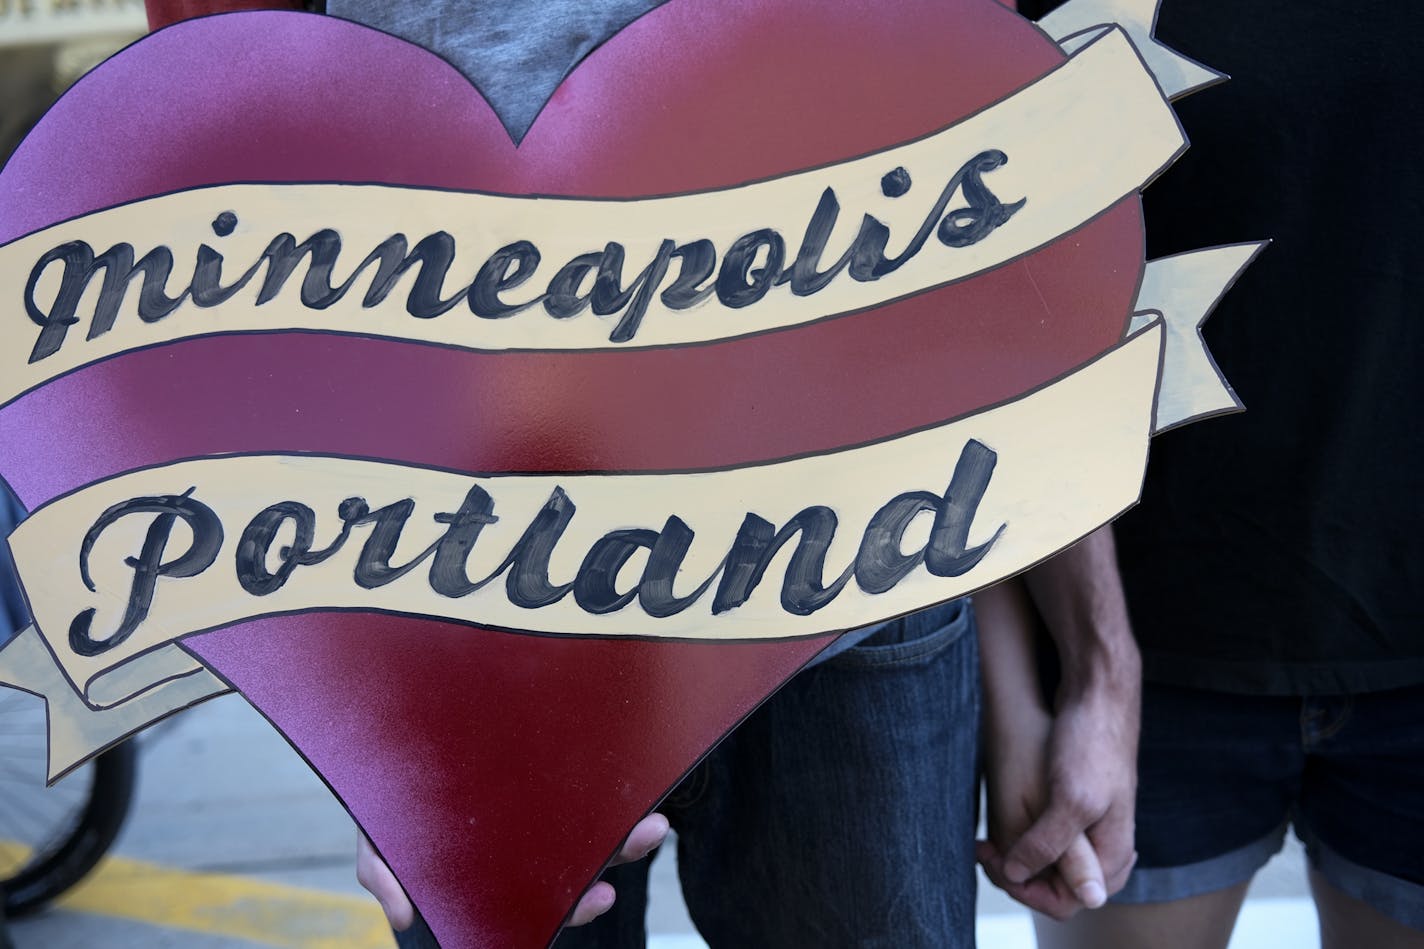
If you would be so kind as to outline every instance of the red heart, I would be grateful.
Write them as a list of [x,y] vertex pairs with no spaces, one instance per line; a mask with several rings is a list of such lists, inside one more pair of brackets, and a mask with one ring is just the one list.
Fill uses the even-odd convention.
[[[196,185],[249,180],[369,180],[504,192],[615,196],[669,193],[735,184],[867,153],[938,129],[1034,79],[1063,58],[1045,36],[989,0],[822,4],[813,0],[719,3],[671,0],[603,45],[565,81],[517,149],[476,91],[435,56],[344,21],[261,12],[192,21],[159,33],[104,64],[61,100],[0,175],[1,239],[103,206]],[[0,411],[0,468],[29,505],[113,473],[177,458],[232,451],[323,450],[473,471],[689,468],[761,460],[880,438],[1014,396],[1091,358],[1121,339],[1142,262],[1141,219],[1133,198],[1047,249],[983,276],[874,311],[752,339],[674,351],[477,355],[381,340],[301,334],[196,339],[88,366]],[[446,946],[542,946],[625,832],[714,741],[828,642],[824,639],[743,645],[517,637],[422,619],[335,613],[253,622],[191,638],[187,645],[230,680],[295,743],[368,829]]]

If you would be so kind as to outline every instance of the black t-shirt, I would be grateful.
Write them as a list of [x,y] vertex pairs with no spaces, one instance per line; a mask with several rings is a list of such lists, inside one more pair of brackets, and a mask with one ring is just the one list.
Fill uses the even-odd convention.
[[1165,0],[1156,34],[1170,46],[1234,78],[1176,104],[1192,148],[1145,195],[1149,258],[1249,239],[1274,239],[1203,328],[1210,350],[1247,407],[1246,413],[1192,424],[1154,439],[1143,502],[1118,523],[1119,555],[1148,679],[1235,692],[1290,694],[1372,691],[1424,682],[1424,424],[1424,275],[1424,3],[1394,0]]

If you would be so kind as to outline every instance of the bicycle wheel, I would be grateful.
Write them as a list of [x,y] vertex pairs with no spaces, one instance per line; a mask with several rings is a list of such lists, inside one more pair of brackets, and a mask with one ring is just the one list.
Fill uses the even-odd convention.
[[122,743],[75,770],[52,787],[45,787],[47,725],[43,701],[26,693],[0,689],[0,888],[6,917],[18,917],[37,911],[78,882],[91,871],[112,845],[128,813],[136,777],[137,750],[133,742]]

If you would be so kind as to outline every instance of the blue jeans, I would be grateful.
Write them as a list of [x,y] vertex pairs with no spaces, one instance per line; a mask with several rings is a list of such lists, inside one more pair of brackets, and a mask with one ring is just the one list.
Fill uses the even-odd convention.
[[[974,946],[975,877],[973,847],[977,803],[979,692],[977,641],[967,599],[896,621],[855,647],[801,673],[754,713],[695,768],[659,807],[675,827],[683,895],[695,925],[713,949],[851,949],[957,949]],[[554,949],[641,949],[644,945],[649,859],[606,871],[619,896],[613,909],[593,924],[563,931]],[[409,949],[434,946],[413,931],[399,943]]]
[[1424,686],[1338,696],[1246,696],[1150,683],[1144,688],[1137,811],[1137,848],[1141,858],[1116,902],[1141,903],[1183,899],[1246,882],[1281,848],[1288,823],[1306,845],[1311,865],[1340,890],[1406,926],[1424,930],[1424,772]]

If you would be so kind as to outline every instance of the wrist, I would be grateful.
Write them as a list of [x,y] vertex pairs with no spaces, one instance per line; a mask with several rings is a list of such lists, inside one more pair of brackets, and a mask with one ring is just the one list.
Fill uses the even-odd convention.
[[996,751],[1015,753],[1020,749],[1037,746],[1041,755],[1041,746],[1052,729],[1052,712],[1032,694],[987,696],[983,708],[982,726],[987,740],[985,753],[992,756]]
[[1125,633],[1109,638],[1099,638],[1070,650],[1063,650],[1062,676],[1059,692],[1061,700],[1082,700],[1137,701],[1141,690],[1141,657],[1135,642],[1130,635]]

